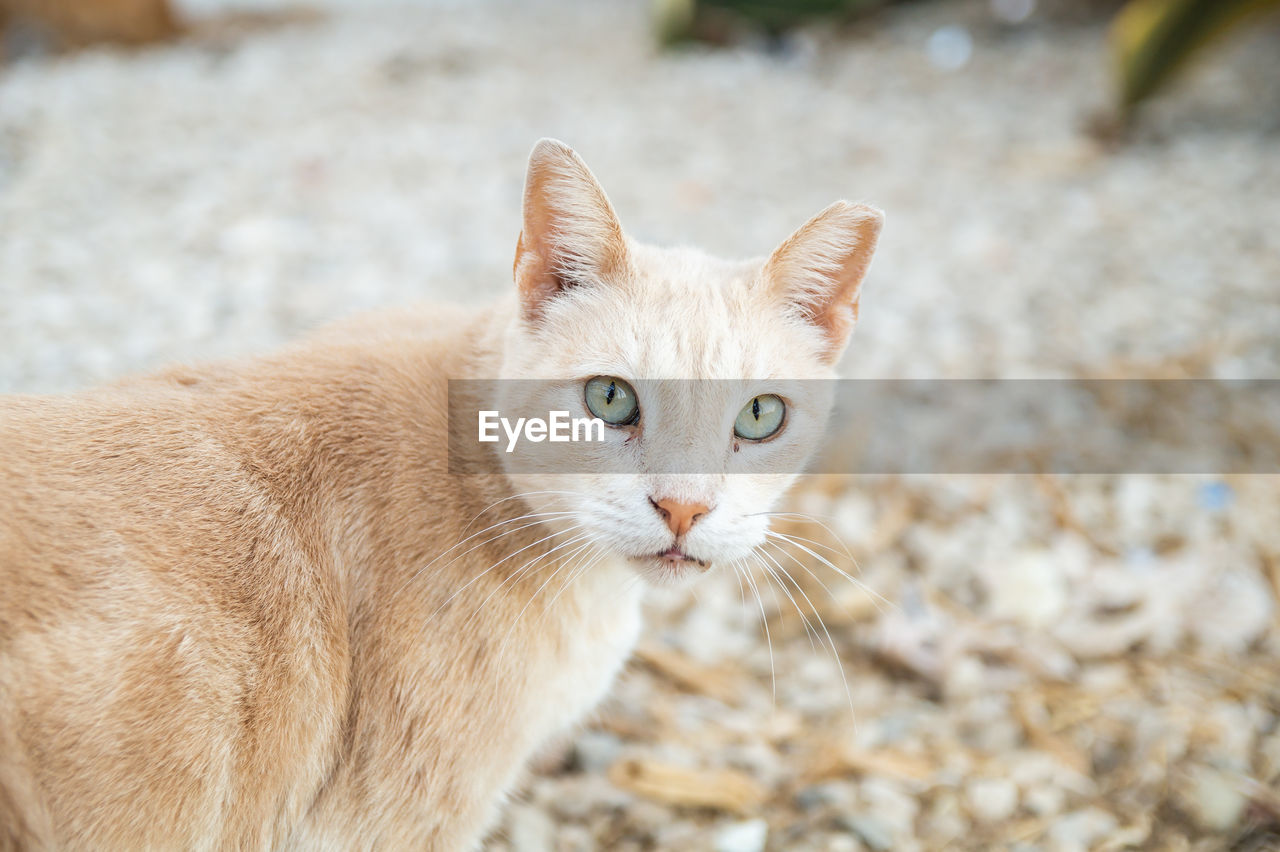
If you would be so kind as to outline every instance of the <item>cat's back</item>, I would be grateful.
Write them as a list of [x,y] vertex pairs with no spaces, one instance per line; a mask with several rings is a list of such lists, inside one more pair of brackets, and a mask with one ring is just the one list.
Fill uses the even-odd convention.
[[356,319],[264,358],[163,371],[84,393],[58,397],[0,396],[0,701],[0,848],[270,848],[285,845],[338,758],[350,686],[349,590],[334,557],[344,526],[360,520],[351,496],[373,503],[403,465],[406,449],[419,454],[422,471],[445,470],[443,452],[418,436],[442,427],[447,377],[463,371],[490,323],[472,313],[430,308]]
[[[398,421],[416,419],[429,396],[442,398],[449,373],[466,370],[460,337],[477,335],[475,312],[426,305],[420,309],[365,315],[330,327],[282,351],[261,358],[163,370],[103,388],[67,395],[0,395],[0,578],[8,589],[41,576],[85,579],[86,565],[108,566],[114,553],[123,563],[115,572],[153,571],[173,578],[187,574],[208,585],[246,557],[260,563],[265,551],[316,550],[306,520],[294,511],[313,495],[297,493],[299,485],[314,486],[309,470],[337,445],[348,456],[357,452],[348,437],[393,430]],[[20,595],[0,599],[0,640],[22,621]],[[243,574],[230,584],[238,594],[245,590]],[[380,449],[372,444],[364,449],[374,463]]]
[[208,499],[211,484],[226,485],[233,465],[229,452],[216,441],[213,417],[182,387],[148,378],[123,386],[64,396],[0,396],[0,529],[20,552],[42,553],[47,563],[109,534],[127,537],[131,526],[143,517],[156,532],[171,525],[179,516],[208,511],[218,503]]
[[[268,830],[259,799],[280,794],[258,744],[269,744],[286,725],[269,706],[273,700],[297,713],[301,698],[340,694],[341,672],[301,668],[289,673],[273,671],[269,660],[307,643],[333,649],[342,641],[322,626],[341,619],[305,602],[316,593],[294,591],[299,615],[320,625],[307,635],[291,634],[279,615],[291,592],[274,581],[289,572],[314,573],[296,538],[218,435],[217,419],[177,382],[147,380],[125,387],[65,397],[13,397],[0,400],[0,647],[0,826],[12,834],[18,821],[30,824],[16,846],[141,848],[178,842],[194,849]],[[238,826],[227,810],[233,801],[263,827]],[[334,728],[322,704],[314,708],[319,740]],[[242,783],[255,763],[265,768],[257,785]],[[279,689],[256,686],[270,679]]]
[[179,435],[188,442],[192,433],[190,417],[176,417],[172,404],[159,404],[154,393],[100,391],[67,396],[0,396],[0,557],[0,581],[13,592],[0,601],[0,641],[55,605],[42,605],[44,594],[55,594],[63,606],[86,592],[86,563],[107,563],[111,538],[123,545],[138,522],[138,504],[149,500],[151,514],[163,500],[160,479],[167,476],[170,490],[188,478],[182,465],[173,462],[180,449]]

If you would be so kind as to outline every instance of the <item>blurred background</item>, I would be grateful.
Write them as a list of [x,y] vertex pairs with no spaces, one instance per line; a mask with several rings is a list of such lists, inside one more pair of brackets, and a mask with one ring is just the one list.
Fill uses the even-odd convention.
[[[657,243],[693,243],[724,255],[761,255],[834,198],[866,199],[889,214],[844,373],[854,377],[1280,378],[1280,23],[1265,0],[777,2],[426,0],[417,3],[164,0],[0,0],[0,391],[65,391],[169,362],[255,353],[353,311],[431,298],[484,302],[509,288],[525,158],[535,139],[551,134],[575,146],[599,175],[631,234]],[[655,600],[650,631],[612,699],[589,727],[541,761],[488,844],[493,850],[1275,849],[1280,845],[1280,478],[1272,476],[1042,476],[813,477],[794,494],[775,573],[744,589],[727,572]]]

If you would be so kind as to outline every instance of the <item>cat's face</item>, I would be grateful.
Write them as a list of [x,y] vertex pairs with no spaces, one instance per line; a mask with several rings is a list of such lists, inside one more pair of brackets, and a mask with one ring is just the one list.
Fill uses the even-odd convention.
[[651,582],[667,582],[746,558],[765,541],[770,513],[820,441],[830,401],[828,384],[856,317],[858,290],[879,233],[881,215],[869,207],[840,203],[821,213],[764,260],[726,263],[692,250],[657,250],[626,239],[602,190],[576,154],[560,143],[543,140],[532,154],[525,201],[525,221],[515,267],[521,308],[505,352],[503,378],[532,380],[509,384],[505,404],[518,410],[558,411],[605,420],[604,440],[574,447],[571,464],[554,473],[512,473],[510,479],[534,512],[558,513],[548,519],[583,545],[624,557]]

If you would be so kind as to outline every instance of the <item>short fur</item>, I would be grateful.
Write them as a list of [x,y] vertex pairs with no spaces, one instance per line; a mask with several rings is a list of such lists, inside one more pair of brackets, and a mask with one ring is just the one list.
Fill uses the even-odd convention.
[[[433,310],[367,318],[260,360],[167,371],[68,397],[9,397],[0,407],[0,849],[468,849],[477,844],[532,751],[582,718],[603,696],[639,635],[641,577],[669,579],[673,569],[657,557],[674,539],[650,499],[699,500],[710,510],[679,542],[702,563],[730,560],[763,536],[764,518],[789,476],[451,476],[444,444],[448,378],[591,377],[811,378],[830,375],[845,339],[826,325],[831,302],[852,306],[878,231],[878,212],[842,203],[802,229],[769,260],[728,264],[695,252],[650,249],[625,239],[604,193],[575,153],[546,139],[532,153],[516,267],[518,297],[483,311]],[[654,398],[638,441],[724,432],[721,411],[701,423]],[[575,527],[588,532],[595,557],[556,595],[538,593],[573,551],[555,549]]]

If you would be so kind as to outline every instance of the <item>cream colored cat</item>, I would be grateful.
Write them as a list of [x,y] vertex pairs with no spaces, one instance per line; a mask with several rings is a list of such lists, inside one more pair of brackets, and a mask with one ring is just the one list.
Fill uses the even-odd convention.
[[[796,469],[825,413],[821,399],[784,393],[784,380],[829,377],[856,320],[859,288],[881,229],[880,212],[840,201],[803,226],[765,261],[723,262],[694,251],[650,249],[626,238],[604,193],[576,153],[544,139],[530,157],[513,299],[477,313],[443,308],[364,319],[258,361],[176,369],[68,397],[9,397],[0,412],[0,849],[471,849],[479,842],[532,751],[579,721],[604,695],[638,636],[642,577],[663,582],[737,560],[763,542],[766,516],[791,478],[785,474],[652,473],[645,465],[662,448],[720,454],[745,470]],[[447,379],[545,379],[510,385],[548,398],[522,401],[591,412],[611,424],[592,452],[608,455],[615,473],[450,474],[447,451]],[[681,405],[645,379],[743,379],[744,396]]]

